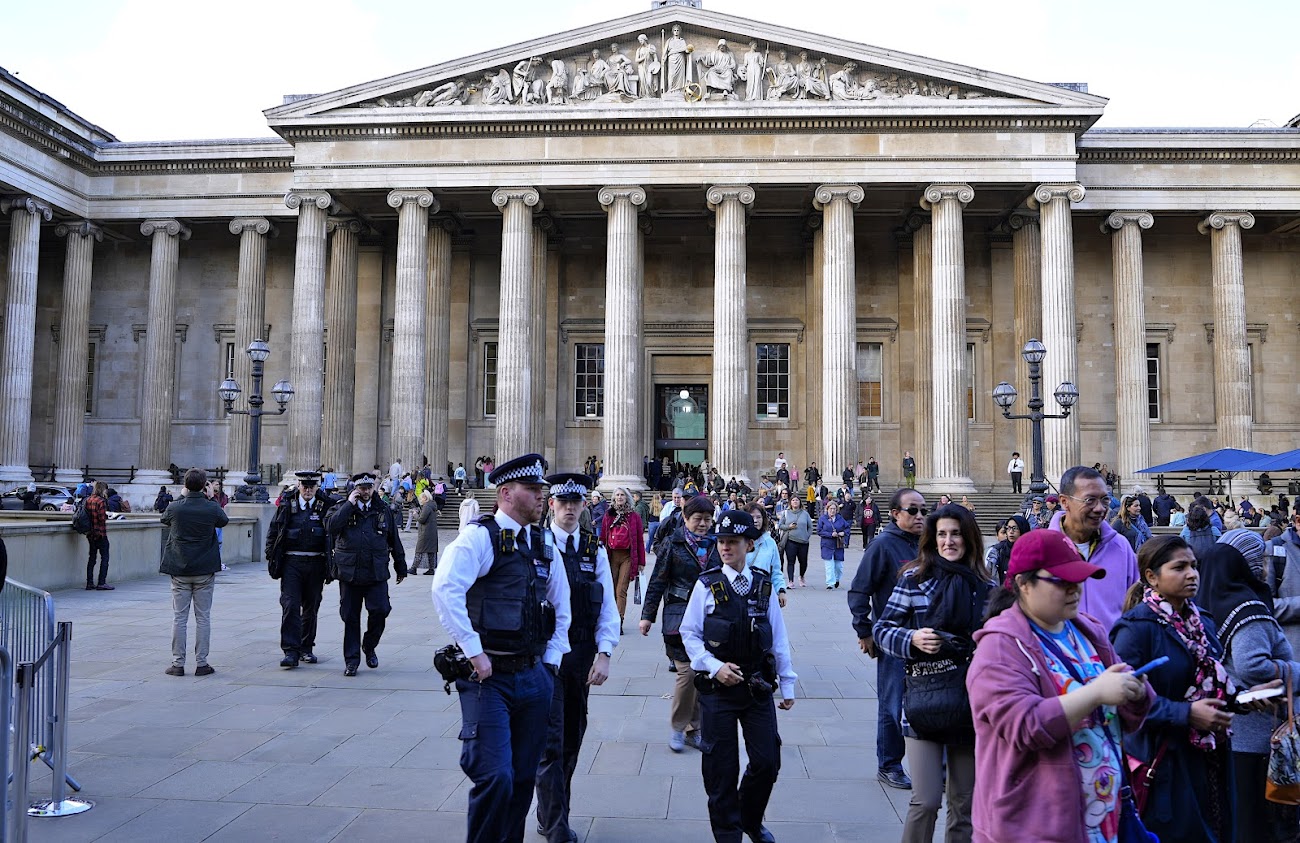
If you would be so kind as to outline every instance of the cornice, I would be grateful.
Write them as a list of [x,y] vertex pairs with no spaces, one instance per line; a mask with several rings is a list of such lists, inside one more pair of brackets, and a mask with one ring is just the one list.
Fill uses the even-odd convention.
[[1221,148],[1165,149],[1156,147],[1139,149],[1089,148],[1079,148],[1078,164],[1163,163],[1196,163],[1209,162],[1222,163],[1226,162],[1241,163],[1290,163],[1300,161],[1300,145],[1286,149],[1225,149]]

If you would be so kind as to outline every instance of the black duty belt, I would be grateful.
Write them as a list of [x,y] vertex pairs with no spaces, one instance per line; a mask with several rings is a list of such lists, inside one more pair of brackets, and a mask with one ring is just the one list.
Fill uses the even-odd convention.
[[493,672],[506,674],[519,672],[530,668],[541,662],[541,657],[526,654],[518,655],[489,655]]

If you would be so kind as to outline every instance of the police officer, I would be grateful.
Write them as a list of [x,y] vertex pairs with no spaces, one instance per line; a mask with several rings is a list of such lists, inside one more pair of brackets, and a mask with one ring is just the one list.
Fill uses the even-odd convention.
[[[353,487],[346,500],[334,507],[327,516],[326,527],[333,546],[329,566],[331,578],[339,581],[340,613],[344,626],[343,648],[345,664],[344,676],[355,676],[363,652],[369,669],[379,666],[376,650],[391,609],[388,591],[388,558],[391,553],[398,585],[407,577],[405,554],[393,512],[375,493],[376,475],[364,472],[351,477]],[[367,628],[363,638],[360,631],[360,616],[363,603],[367,611]]]
[[[570,652],[563,656],[552,699],[547,741],[537,773],[538,831],[552,843],[570,843],[579,839],[569,824],[572,779],[587,726],[588,696],[590,686],[603,684],[608,677],[612,651],[619,641],[620,620],[614,596],[612,576],[606,552],[593,531],[580,529],[579,518],[594,481],[585,474],[563,473],[546,477],[550,490],[551,532],[564,566],[570,590],[571,622],[569,629]],[[556,565],[557,577],[562,570]]]
[[539,526],[545,498],[545,461],[540,455],[530,454],[499,464],[487,479],[497,486],[497,511],[472,522],[445,550],[434,577],[433,600],[445,628],[471,662],[475,672],[470,679],[457,681],[462,717],[461,768],[472,781],[467,815],[469,843],[521,842],[539,763],[545,744],[555,681],[563,655],[569,651],[570,604],[568,579],[562,567],[553,565],[553,534]]
[[299,481],[296,493],[285,495],[276,509],[268,530],[265,553],[270,577],[280,580],[280,601],[282,608],[281,645],[284,655],[279,666],[289,669],[297,667],[300,661],[315,665],[318,660],[314,653],[318,614],[327,572],[327,556],[328,539],[325,526],[325,516],[333,502],[319,487],[321,475],[314,471],[299,471],[294,474]]
[[[770,843],[776,838],[761,824],[780,767],[779,740],[773,694],[778,686],[782,694],[781,710],[793,708],[796,676],[792,668],[788,640],[781,610],[767,573],[747,567],[746,556],[760,534],[749,514],[740,510],[724,513],[714,528],[717,553],[723,564],[703,573],[695,585],[679,630],[701,689],[703,750],[702,770],[712,830],[717,843],[740,843],[743,833],[756,843]],[[743,732],[749,762],[738,788],[739,758],[737,724]]]

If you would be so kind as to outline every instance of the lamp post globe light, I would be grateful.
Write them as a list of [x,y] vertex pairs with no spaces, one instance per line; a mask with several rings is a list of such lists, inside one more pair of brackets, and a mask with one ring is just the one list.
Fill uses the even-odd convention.
[[1018,399],[1018,391],[1010,384],[1003,380],[993,391],[993,400],[1000,407],[1005,418],[1012,420],[1026,419],[1030,421],[1032,430],[1031,469],[1031,481],[1027,498],[1045,494],[1048,488],[1044,471],[1042,423],[1044,419],[1063,419],[1068,417],[1080,396],[1077,386],[1069,381],[1061,383],[1054,392],[1054,398],[1063,411],[1057,415],[1043,412],[1045,404],[1041,392],[1041,365],[1047,353],[1047,347],[1035,337],[1026,343],[1021,353],[1028,366],[1028,375],[1030,382],[1029,413],[1013,414],[1011,409]]
[[[265,363],[271,352],[267,343],[261,339],[256,339],[245,349],[251,360],[251,390],[248,398],[249,410],[235,410],[233,404],[243,390],[233,378],[224,379],[217,389],[224,404],[225,415],[243,414],[250,416],[249,469],[244,478],[245,485],[236,490],[235,499],[240,502],[266,503],[270,500],[260,472],[260,451],[261,417],[268,412],[263,407],[262,383]],[[278,405],[278,414],[285,413],[294,391],[289,381],[282,379],[273,386],[272,393]]]

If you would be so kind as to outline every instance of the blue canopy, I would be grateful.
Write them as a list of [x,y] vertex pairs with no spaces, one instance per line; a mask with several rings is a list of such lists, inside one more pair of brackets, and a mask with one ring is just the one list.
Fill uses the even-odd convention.
[[1171,474],[1210,471],[1233,473],[1244,471],[1258,471],[1252,464],[1271,457],[1260,452],[1235,449],[1220,449],[1147,468],[1141,469],[1136,473],[1151,474]]
[[1262,458],[1252,463],[1244,470],[1254,472],[1273,472],[1300,471],[1300,448],[1273,456]]

